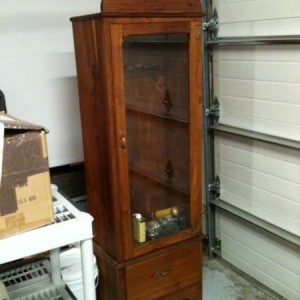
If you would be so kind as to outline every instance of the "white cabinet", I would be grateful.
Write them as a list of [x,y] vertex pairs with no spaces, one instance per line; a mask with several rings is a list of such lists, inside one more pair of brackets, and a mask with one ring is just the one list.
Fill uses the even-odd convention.
[[[32,295],[36,294],[37,299],[72,299],[70,298],[65,298],[64,283],[61,276],[59,253],[61,247],[75,243],[80,243],[84,294],[85,299],[92,300],[96,299],[95,291],[94,274],[93,247],[92,239],[94,234],[92,227],[93,218],[88,214],[78,210],[63,197],[57,190],[57,186],[52,186],[53,203],[55,214],[55,223],[9,237],[0,240],[0,265],[13,261],[50,250],[50,264],[47,266],[47,260],[40,262],[40,265],[33,266],[33,273],[37,267],[36,274],[41,275],[34,279],[32,275],[23,276],[22,271],[26,272],[27,266],[20,268],[16,271],[17,276],[4,273],[0,274],[0,281],[10,280],[12,284],[7,288],[12,299],[18,299],[23,300],[36,299]],[[32,268],[28,266],[31,272]]]

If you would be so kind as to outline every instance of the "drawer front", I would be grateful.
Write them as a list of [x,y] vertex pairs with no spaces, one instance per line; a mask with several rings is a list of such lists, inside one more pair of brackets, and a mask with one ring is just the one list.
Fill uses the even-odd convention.
[[164,297],[159,299],[160,300],[201,300],[202,298],[202,289],[200,289],[200,285],[194,285],[194,286],[186,288],[186,289],[176,292],[175,293]]
[[194,285],[200,285],[202,268],[201,267],[201,245],[199,242],[164,253],[127,267],[126,270],[126,279],[127,297],[131,300],[147,300],[163,298],[165,296],[179,291],[187,287]]

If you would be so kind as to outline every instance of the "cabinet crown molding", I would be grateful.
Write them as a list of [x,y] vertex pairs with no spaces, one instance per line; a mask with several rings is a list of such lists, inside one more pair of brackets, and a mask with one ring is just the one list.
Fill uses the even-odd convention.
[[186,14],[189,15],[195,15],[199,16],[203,15],[202,10],[201,2],[198,0],[140,0],[102,0],[101,5],[101,11],[103,15],[126,15],[131,14],[144,16],[146,14],[165,14],[169,15],[180,14],[181,16]]

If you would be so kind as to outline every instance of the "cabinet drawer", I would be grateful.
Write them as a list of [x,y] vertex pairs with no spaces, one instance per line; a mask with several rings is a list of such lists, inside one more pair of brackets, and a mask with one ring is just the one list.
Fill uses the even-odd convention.
[[201,251],[200,244],[199,242],[176,249],[150,258],[138,263],[131,265],[126,268],[126,277],[127,297],[131,300],[147,300],[163,298],[165,296],[180,291],[185,288],[193,285],[200,284],[201,280]]
[[201,300],[202,298],[202,289],[200,289],[200,285],[198,284],[180,291],[176,292],[175,293],[164,297],[159,299],[160,300]]

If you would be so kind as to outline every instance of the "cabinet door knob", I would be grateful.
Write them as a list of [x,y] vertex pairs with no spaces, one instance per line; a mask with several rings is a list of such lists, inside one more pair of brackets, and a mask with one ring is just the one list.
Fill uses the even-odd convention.
[[124,151],[126,150],[126,140],[124,132],[121,131],[119,134],[120,136],[121,146],[121,150]]

